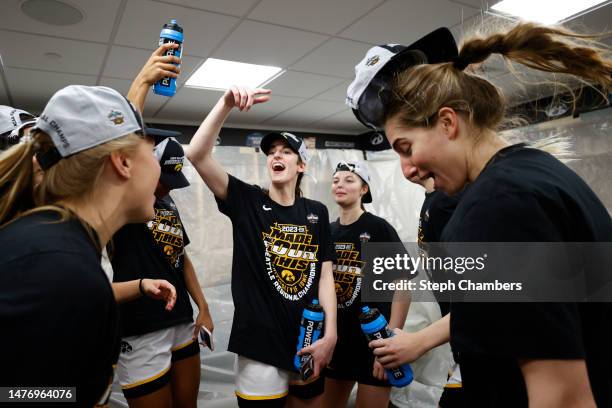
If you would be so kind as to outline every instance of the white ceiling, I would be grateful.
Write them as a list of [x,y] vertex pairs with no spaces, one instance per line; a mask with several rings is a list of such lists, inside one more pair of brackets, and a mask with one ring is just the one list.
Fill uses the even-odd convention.
[[[366,130],[355,119],[344,103],[345,91],[354,74],[354,66],[372,45],[392,42],[409,44],[440,25],[450,27],[459,41],[463,33],[481,25],[485,15],[481,11],[498,0],[166,0],[61,0],[77,7],[85,16],[84,20],[72,26],[55,26],[34,21],[21,11],[22,0],[1,0],[0,13],[3,17],[0,52],[4,69],[0,70],[0,104],[10,104],[37,113],[41,111],[46,101],[56,90],[69,84],[106,85],[126,94],[132,79],[155,48],[162,25],[174,17],[185,30],[185,45],[180,86],[206,58],[211,57],[280,66],[288,71],[268,85],[274,92],[270,103],[256,106],[249,113],[233,112],[228,119],[227,126],[355,134]],[[150,122],[198,124],[220,96],[219,92],[180,87],[175,98],[166,98],[150,93],[145,110],[145,118]],[[500,62],[486,65],[487,72],[514,102],[535,95],[543,87],[521,86]],[[572,22],[594,31],[607,31],[612,20],[612,3]]]

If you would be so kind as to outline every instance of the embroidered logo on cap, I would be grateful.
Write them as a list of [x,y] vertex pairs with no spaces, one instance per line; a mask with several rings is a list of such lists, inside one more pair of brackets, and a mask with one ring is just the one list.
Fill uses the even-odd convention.
[[111,110],[109,114],[108,115],[109,120],[113,122],[116,125],[120,125],[124,123],[124,116],[122,112],[115,110]]
[[376,64],[380,61],[380,57],[377,55],[375,55],[367,60],[366,65],[367,66],[372,66]]

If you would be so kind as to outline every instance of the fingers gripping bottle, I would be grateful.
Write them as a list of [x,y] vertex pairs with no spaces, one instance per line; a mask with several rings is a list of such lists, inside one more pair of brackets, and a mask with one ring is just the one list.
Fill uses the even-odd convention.
[[[182,53],[183,35],[183,29],[178,25],[176,20],[171,20],[171,22],[164,25],[160,35],[159,44],[160,46],[167,43],[178,43],[180,47],[167,50],[165,55],[173,55],[180,58]],[[160,95],[171,97],[176,93],[176,78],[164,77],[154,84],[154,93]]]
[[[362,313],[359,318],[363,332],[369,341],[388,338],[394,336],[393,332],[389,329],[388,324],[384,316],[375,308],[370,309],[368,306],[362,306]],[[401,388],[411,383],[413,379],[413,373],[409,364],[405,364],[393,369],[385,369],[390,384],[395,387]]]
[[[318,299],[313,299],[312,303],[304,308],[300,325],[300,330],[297,345],[297,351],[312,344],[317,341],[321,334],[323,328],[324,314],[323,309],[319,304]],[[299,356],[296,353],[294,360],[294,365],[297,370],[300,370],[302,363],[306,361],[308,355],[306,354]]]

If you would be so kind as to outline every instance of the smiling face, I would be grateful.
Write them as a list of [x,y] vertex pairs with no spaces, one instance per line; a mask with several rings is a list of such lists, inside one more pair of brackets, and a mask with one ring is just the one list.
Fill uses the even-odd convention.
[[332,194],[337,204],[342,207],[349,207],[357,203],[361,203],[362,196],[368,192],[368,187],[358,175],[349,171],[339,171],[334,174],[332,184]]
[[305,164],[299,160],[299,156],[289,146],[285,140],[281,139],[273,141],[267,153],[267,166],[272,184],[277,185],[284,185],[296,181],[298,174],[305,171]]
[[422,185],[430,176],[434,181],[434,188],[452,195],[462,190],[467,181],[467,153],[465,145],[458,136],[458,116],[453,112],[454,118],[442,109],[439,117],[434,126],[428,128],[424,127],[409,128],[402,125],[398,116],[391,117],[385,124],[385,132],[390,144],[399,155],[402,172],[406,179]]

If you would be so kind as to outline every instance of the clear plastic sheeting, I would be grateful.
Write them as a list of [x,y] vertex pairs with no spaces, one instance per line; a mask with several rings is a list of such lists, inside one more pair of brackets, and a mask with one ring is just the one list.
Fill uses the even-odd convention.
[[592,188],[612,215],[612,183],[610,183],[610,175],[612,175],[612,107],[582,114],[577,118],[568,117],[544,123],[511,130],[502,134],[513,142],[523,141],[532,142],[547,138],[556,137],[564,139],[571,144],[571,160],[566,164],[571,168]]

